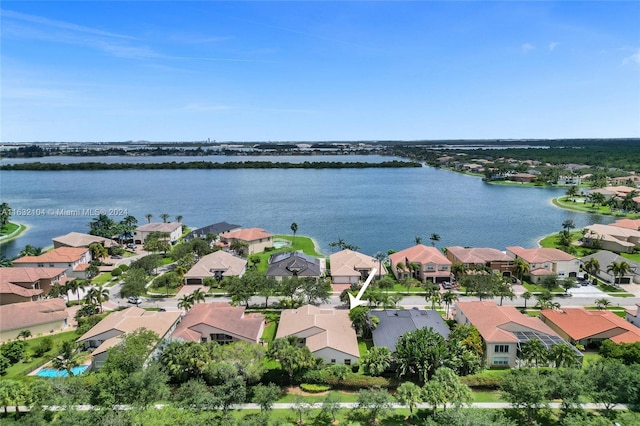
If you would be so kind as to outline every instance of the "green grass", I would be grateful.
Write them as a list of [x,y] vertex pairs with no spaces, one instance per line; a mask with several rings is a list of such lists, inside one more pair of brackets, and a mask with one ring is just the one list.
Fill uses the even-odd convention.
[[103,272],[96,277],[92,279],[92,284],[99,285],[103,285],[111,281],[113,278],[110,272]]
[[501,393],[498,391],[472,391],[473,402],[483,403],[490,402],[503,402],[503,398],[501,397]]
[[[340,402],[357,402],[357,393],[353,392],[335,391],[330,391],[329,393],[340,396]],[[322,393],[318,395],[302,395],[305,401],[311,403],[321,402],[327,397],[327,393]],[[294,401],[298,395],[293,393],[286,393],[280,397],[277,401],[279,403],[290,403]]]
[[358,345],[360,356],[361,359],[368,352],[371,347],[373,347],[373,342],[371,341],[367,341],[360,339],[358,339]]
[[640,253],[633,253],[635,254],[627,253],[620,253],[621,256],[625,258],[635,262],[640,263]]
[[272,250],[256,254],[261,262],[257,265],[260,272],[266,272],[268,265],[268,261],[271,256],[276,253],[292,251],[301,251],[308,255],[316,257],[322,257],[323,255],[317,252],[313,240],[309,237],[298,235],[296,235],[294,244],[292,235],[275,235],[274,240],[284,240],[292,242],[290,246]]
[[[6,374],[1,378],[10,379],[25,376],[32,371],[48,362],[59,353],[62,343],[66,341],[74,341],[79,337],[75,331],[69,331],[60,333],[28,339],[27,341],[26,353],[32,356],[31,362],[26,363],[20,362],[8,368]],[[53,341],[53,345],[52,349],[41,357],[37,358],[33,356],[33,347],[46,337],[50,337]]]
[[8,235],[12,233],[20,228],[20,225],[14,223],[8,222],[8,223],[1,227],[0,228],[0,236]]
[[[535,293],[539,293],[544,291],[547,290],[545,287],[538,285],[525,282],[522,285],[530,292]],[[552,290],[552,293],[560,293],[564,294],[564,290],[560,287],[557,287]]]
[[567,200],[567,197],[559,197],[552,200],[553,204],[559,207],[570,210],[595,214],[608,215],[619,217],[624,217],[633,219],[640,218],[640,213],[625,213],[619,210],[613,211],[607,206],[596,206],[589,203],[580,203]]
[[272,342],[275,338],[276,333],[277,329],[277,322],[269,322],[267,326],[265,328],[262,335],[262,340],[267,343],[268,343]]

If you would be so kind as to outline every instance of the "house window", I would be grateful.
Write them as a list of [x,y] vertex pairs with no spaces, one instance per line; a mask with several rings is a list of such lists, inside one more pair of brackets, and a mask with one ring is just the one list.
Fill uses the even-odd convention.
[[351,359],[344,359],[344,364],[347,365],[351,365]]
[[219,344],[228,344],[233,342],[233,337],[225,334],[223,333],[218,333],[216,334],[211,334],[210,336],[211,340],[216,342]]
[[435,269],[434,265],[427,265],[426,270],[431,271],[435,270]]
[[330,362],[331,364],[335,364],[336,363],[336,359],[331,359]]
[[50,262],[49,267],[55,267],[55,266],[52,262],[51,264]]
[[507,357],[494,357],[493,360],[493,365],[509,365],[509,358]]
[[509,353],[509,345],[495,345],[494,348],[494,353]]
[[40,263],[38,263],[38,267],[44,267],[44,264]]

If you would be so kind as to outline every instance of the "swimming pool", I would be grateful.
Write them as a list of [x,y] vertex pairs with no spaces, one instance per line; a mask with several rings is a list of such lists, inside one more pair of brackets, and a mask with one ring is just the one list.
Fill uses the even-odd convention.
[[[68,372],[65,370],[59,370],[48,368],[42,368],[35,376],[46,377],[68,377]],[[74,376],[84,373],[87,370],[88,366],[84,365],[82,366],[73,367],[71,370]]]
[[273,243],[273,247],[277,249],[288,246],[291,244],[287,241],[274,241]]

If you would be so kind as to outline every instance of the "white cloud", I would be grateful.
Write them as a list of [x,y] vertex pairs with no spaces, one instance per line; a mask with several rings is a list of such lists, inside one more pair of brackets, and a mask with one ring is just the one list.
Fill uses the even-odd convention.
[[623,60],[623,64],[636,63],[640,64],[640,49],[635,49],[635,52],[633,53],[629,56],[624,58]]
[[535,46],[529,43],[526,43],[521,46],[521,48],[522,52],[527,53],[530,51],[535,49]]
[[550,51],[554,51],[556,47],[561,43],[558,42],[553,42],[549,43],[548,47]]

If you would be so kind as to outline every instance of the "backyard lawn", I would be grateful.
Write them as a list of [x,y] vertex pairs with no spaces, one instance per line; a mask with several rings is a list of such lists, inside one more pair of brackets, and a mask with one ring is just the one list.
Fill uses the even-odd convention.
[[260,263],[258,265],[258,270],[261,272],[266,272],[268,265],[269,258],[276,253],[294,251],[301,251],[308,255],[316,257],[322,257],[323,255],[317,252],[313,240],[309,237],[296,235],[294,244],[294,237],[289,235],[274,235],[274,240],[288,241],[290,245],[277,248],[273,250],[254,254],[260,259]]

